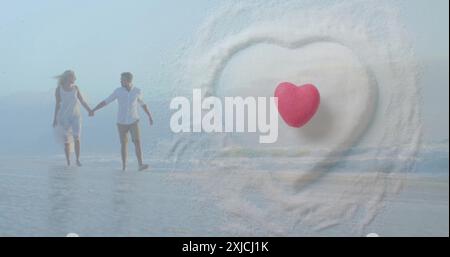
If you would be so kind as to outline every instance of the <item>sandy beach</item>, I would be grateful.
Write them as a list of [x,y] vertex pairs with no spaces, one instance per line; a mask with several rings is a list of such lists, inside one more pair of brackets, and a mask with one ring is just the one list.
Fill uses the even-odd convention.
[[[178,170],[165,163],[153,161],[151,170],[147,172],[138,172],[131,167],[129,171],[123,172],[118,168],[121,162],[112,160],[113,156],[96,157],[86,158],[84,168],[66,168],[60,164],[62,156],[54,157],[30,157],[20,162],[14,157],[2,158],[0,173],[0,209],[0,236],[64,236],[70,233],[76,233],[81,236],[261,236],[364,236],[369,233],[376,233],[381,236],[448,236],[448,223],[449,185],[448,176],[431,176],[415,175],[407,176],[399,192],[386,192],[386,197],[381,198],[383,207],[370,223],[359,231],[354,229],[360,222],[358,216],[324,228],[317,229],[306,222],[299,224],[293,223],[290,212],[286,212],[286,219],[273,222],[268,219],[268,227],[251,227],[252,231],[236,227],[246,218],[223,208],[226,201],[223,195],[207,192],[217,183],[210,171]],[[341,193],[340,188],[351,188],[355,174],[351,173],[329,178],[325,177],[321,184],[329,185],[333,184],[334,189],[328,189],[323,193],[315,191],[312,201],[333,197],[332,192]],[[268,200],[249,191],[240,195],[260,205],[269,204]],[[273,217],[282,218],[282,212]],[[259,171],[251,171],[254,175]]]

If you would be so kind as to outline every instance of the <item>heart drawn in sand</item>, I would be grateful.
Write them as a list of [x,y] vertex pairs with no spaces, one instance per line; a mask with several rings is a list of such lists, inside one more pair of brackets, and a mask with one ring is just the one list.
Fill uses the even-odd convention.
[[299,128],[308,123],[317,111],[320,103],[320,95],[318,90],[313,84],[306,84],[301,86],[297,86],[288,82],[283,82],[278,85],[275,91],[275,95],[278,99],[278,110],[282,118],[289,126]]

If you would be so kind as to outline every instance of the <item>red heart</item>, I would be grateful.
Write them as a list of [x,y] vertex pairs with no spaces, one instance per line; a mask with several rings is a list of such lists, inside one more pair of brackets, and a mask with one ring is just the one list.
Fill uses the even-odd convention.
[[275,95],[278,99],[278,111],[285,122],[290,126],[299,128],[306,124],[315,114],[320,104],[320,95],[318,90],[313,84],[306,84],[301,86],[297,86],[288,82],[283,82],[278,85],[275,91]]

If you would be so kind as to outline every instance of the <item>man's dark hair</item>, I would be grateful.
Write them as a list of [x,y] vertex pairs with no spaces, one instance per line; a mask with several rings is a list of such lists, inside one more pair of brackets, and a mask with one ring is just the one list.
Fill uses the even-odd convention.
[[130,72],[123,72],[122,74],[121,72],[121,77],[126,79],[127,80],[131,82],[133,79],[133,74]]

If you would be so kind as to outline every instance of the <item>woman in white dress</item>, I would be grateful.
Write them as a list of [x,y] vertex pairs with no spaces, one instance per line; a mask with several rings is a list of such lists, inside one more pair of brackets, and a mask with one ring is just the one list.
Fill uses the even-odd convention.
[[64,147],[67,164],[70,167],[70,161],[71,143],[74,142],[76,158],[76,164],[81,167],[80,156],[80,145],[81,123],[80,103],[89,113],[92,117],[93,113],[92,110],[83,98],[78,87],[74,83],[76,79],[75,73],[70,70],[66,70],[64,73],[56,77],[58,80],[58,85],[55,91],[56,104],[55,108],[53,126],[55,128],[60,132],[59,135],[63,137],[64,143]]

